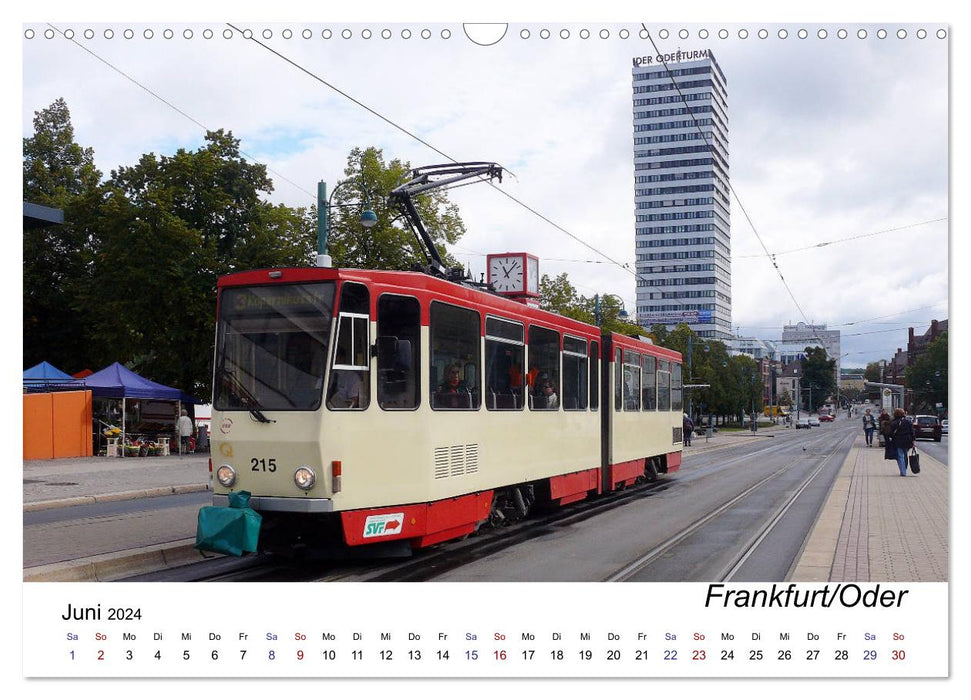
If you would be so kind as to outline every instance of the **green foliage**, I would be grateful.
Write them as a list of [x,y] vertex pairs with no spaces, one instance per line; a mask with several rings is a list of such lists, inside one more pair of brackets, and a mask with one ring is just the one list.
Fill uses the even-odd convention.
[[801,362],[801,375],[800,380],[802,387],[801,393],[803,406],[810,411],[823,404],[829,396],[834,394],[836,389],[836,359],[829,359],[826,350],[821,347],[805,347],[805,356]]
[[46,360],[66,370],[77,371],[94,362],[84,318],[77,309],[77,296],[87,285],[83,249],[86,243],[85,233],[75,222],[83,216],[85,205],[97,188],[102,174],[94,167],[93,149],[80,147],[75,141],[68,108],[63,99],[58,99],[48,108],[35,113],[33,137],[23,139],[23,201],[63,209],[65,224],[23,231],[23,362],[25,368]]
[[586,323],[595,324],[593,310],[588,311],[583,299],[569,280],[567,273],[563,273],[553,278],[548,275],[542,275],[539,286],[540,299],[539,300],[540,308],[570,318]]
[[[395,159],[385,164],[382,149],[370,147],[365,149],[354,148],[348,156],[344,179],[331,190],[330,226],[327,247],[335,266],[365,269],[409,270],[416,264],[426,264],[424,249],[419,245],[415,235],[397,209],[388,206],[387,197],[391,190],[403,182],[411,167],[409,163]],[[449,201],[447,191],[435,190],[415,198],[415,205],[428,232],[447,266],[458,266],[458,262],[446,254],[445,243],[454,244],[465,234],[465,228],[456,205]],[[360,225],[361,212],[369,207],[378,217],[377,224],[368,230]]]
[[[66,225],[24,231],[24,367],[46,360],[66,370],[98,369],[117,360],[150,378],[205,398],[210,392],[210,361],[214,335],[216,283],[220,275],[242,270],[313,264],[317,246],[317,208],[295,208],[266,202],[274,187],[264,165],[246,162],[231,132],[207,132],[204,145],[195,151],[181,149],[172,155],[144,154],[135,165],[118,167],[105,182],[94,164],[94,150],[76,144],[66,102],[59,100],[35,115],[33,137],[24,139],[23,189],[25,201],[64,209]],[[334,191],[330,251],[337,265],[373,269],[406,269],[425,259],[405,221],[385,204],[388,192],[401,182],[411,166],[396,160],[386,165],[379,149],[352,150],[345,173],[350,182]],[[442,190],[418,198],[416,206],[447,264],[458,264],[444,254],[444,244],[457,242],[465,230],[457,208]],[[366,232],[358,224],[363,199],[379,216],[378,224]]]
[[210,362],[214,334],[216,281],[220,275],[248,269],[309,264],[316,250],[316,223],[305,209],[274,205],[264,199],[273,188],[264,166],[247,162],[240,154],[238,140],[225,131],[208,132],[203,146],[195,151],[180,149],[172,156],[145,154],[132,166],[118,167],[104,183],[93,165],[93,150],[75,144],[69,110],[61,99],[34,117],[35,134],[24,142],[24,201],[64,208],[66,225],[24,232],[24,366],[46,359],[66,370],[98,369],[117,360],[156,381],[175,386],[203,398],[209,394]]
[[927,348],[906,371],[905,385],[913,391],[913,400],[914,410],[937,414],[936,404],[941,402],[944,412],[948,407],[948,336],[946,331],[929,344]]
[[209,362],[214,334],[216,281],[220,275],[240,270],[308,264],[317,235],[302,210],[267,203],[261,196],[273,190],[264,165],[245,162],[239,151],[239,141],[228,132],[207,132],[205,145],[196,151],[178,150],[174,156],[144,155],[135,166],[118,168],[102,188],[102,198],[91,207],[89,285],[78,298],[106,361],[116,357],[126,361],[141,358],[136,370],[158,381],[204,396],[209,394]]
[[643,328],[622,318],[620,313],[624,310],[621,303],[615,296],[607,294],[586,297],[579,295],[576,289],[570,282],[567,274],[563,273],[552,279],[547,275],[542,276],[539,287],[540,297],[540,308],[586,323],[594,325],[597,321],[597,306],[599,301],[600,326],[605,333],[613,332],[625,335],[640,336],[647,335]]

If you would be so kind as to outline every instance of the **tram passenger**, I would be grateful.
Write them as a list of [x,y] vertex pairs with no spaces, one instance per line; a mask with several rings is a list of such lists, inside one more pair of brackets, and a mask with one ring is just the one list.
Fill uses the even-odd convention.
[[435,399],[435,407],[440,408],[472,408],[471,392],[466,384],[461,378],[461,371],[458,364],[452,364],[447,368],[445,378],[436,390]]
[[514,393],[521,393],[523,382],[523,375],[519,364],[513,360],[512,360],[508,370],[509,386]]
[[535,392],[537,388],[536,381],[540,374],[540,370],[538,366],[532,363],[526,377],[529,392]]
[[538,376],[533,397],[533,405],[535,409],[545,409],[552,410],[558,408],[558,397],[556,393],[554,385],[547,372],[542,372]]
[[[353,370],[334,369],[333,373],[335,378],[331,381],[331,391],[328,405],[332,408],[356,408],[360,406],[360,395],[362,384],[361,380],[357,372]],[[338,346],[336,353],[335,365],[342,365],[347,363],[347,352],[345,348]]]

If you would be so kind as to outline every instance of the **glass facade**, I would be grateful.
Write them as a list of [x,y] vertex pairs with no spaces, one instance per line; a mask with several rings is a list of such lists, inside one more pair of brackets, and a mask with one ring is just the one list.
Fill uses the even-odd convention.
[[[670,327],[685,321],[701,336],[724,340],[731,339],[731,246],[729,193],[727,81],[710,51],[705,59],[664,65],[638,66],[633,69],[633,125],[637,282],[637,322],[646,327],[660,322]],[[670,234],[701,233],[705,235],[675,236]],[[688,274],[704,271],[706,275]]]

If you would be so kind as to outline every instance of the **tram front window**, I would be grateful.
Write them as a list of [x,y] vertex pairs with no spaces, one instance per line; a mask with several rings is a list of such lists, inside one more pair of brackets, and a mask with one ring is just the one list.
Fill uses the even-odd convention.
[[320,406],[331,319],[333,315],[334,283],[321,283],[224,289],[220,294],[215,379],[215,407],[220,410],[315,410]]

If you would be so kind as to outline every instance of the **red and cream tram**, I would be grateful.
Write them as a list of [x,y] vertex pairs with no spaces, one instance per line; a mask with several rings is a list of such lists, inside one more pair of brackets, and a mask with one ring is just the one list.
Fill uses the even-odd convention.
[[493,294],[422,273],[299,267],[230,274],[219,281],[211,447],[215,505],[227,505],[230,491],[250,491],[250,506],[263,515],[260,549],[277,551],[330,544],[356,546],[393,541],[416,548],[467,535],[486,522],[496,524],[524,517],[533,506],[570,503],[679,469],[682,445],[682,382],[680,354],[634,338],[600,333],[600,329]]

